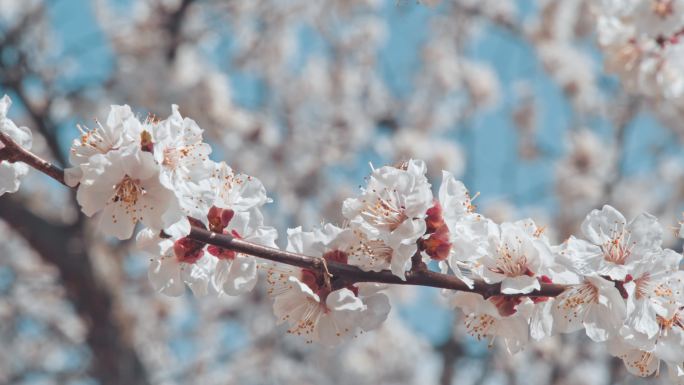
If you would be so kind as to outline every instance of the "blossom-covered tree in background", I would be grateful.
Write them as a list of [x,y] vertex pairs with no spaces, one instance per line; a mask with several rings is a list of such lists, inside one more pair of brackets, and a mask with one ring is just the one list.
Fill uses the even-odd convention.
[[[1,100],[0,193],[0,212],[9,241],[2,245],[2,338],[8,353],[0,367],[0,378],[11,383],[95,381],[101,383],[498,383],[519,381],[560,384],[629,383],[642,375],[654,382],[682,382],[684,370],[679,225],[682,192],[677,109],[681,88],[676,51],[684,21],[677,1],[536,2],[533,6],[511,2],[446,1],[429,5],[379,2],[224,2],[182,1],[92,2],[94,33],[63,49],[58,38],[61,3],[0,1],[0,86],[9,96]],[[517,46],[531,70],[481,58],[491,51],[477,50],[504,37],[503,45]],[[494,172],[489,157],[502,152],[500,200],[468,193]],[[424,39],[395,42],[407,13],[416,13]],[[513,141],[500,144],[482,123],[501,115]],[[107,57],[105,75],[89,71],[88,52]],[[633,147],[641,126],[650,129],[649,152]],[[401,53],[408,46],[416,66],[397,75]],[[546,116],[565,123],[549,134]],[[544,104],[545,93],[555,93],[558,102]],[[438,337],[428,335],[438,325],[448,325]]]

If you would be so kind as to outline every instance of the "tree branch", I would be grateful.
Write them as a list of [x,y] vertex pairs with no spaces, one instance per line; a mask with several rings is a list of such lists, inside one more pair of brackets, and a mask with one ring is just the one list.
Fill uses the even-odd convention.
[[[403,280],[388,270],[376,272],[362,270],[356,266],[328,261],[326,263],[328,271],[337,279],[343,280],[347,283],[368,282],[405,285],[423,286],[478,293],[486,298],[496,295],[501,295],[500,284],[488,284],[477,279],[471,288],[457,277],[428,270],[413,270],[406,272],[406,280]],[[226,234],[219,234],[197,227],[192,227],[189,238],[208,244],[214,245],[264,259],[312,270],[321,271],[325,268],[322,258],[301,255],[248,242]],[[562,285],[541,283],[541,289],[525,295],[531,297],[553,297],[559,295],[565,290],[566,286]],[[519,294],[510,296],[522,296]]]
[[[15,93],[30,117],[35,123],[38,131],[44,136],[47,146],[56,162],[62,165],[66,165],[66,159],[60,150],[57,135],[57,126],[48,118],[50,106],[49,102],[40,107],[36,106],[29,97],[24,83],[28,79],[32,80],[36,79],[44,85],[45,93],[49,95],[48,88],[49,79],[30,65],[34,62],[30,56],[34,47],[24,47],[22,40],[26,36],[30,36],[26,32],[40,23],[45,16],[45,4],[38,4],[10,30],[0,34],[0,58],[8,50],[11,57],[16,55],[16,60],[12,61],[0,60],[0,85]],[[48,95],[45,100],[52,100]]]
[[[614,124],[615,124],[613,133],[615,146],[616,155],[612,166],[613,170],[611,176],[605,179],[603,187],[603,196],[609,200],[612,199],[615,187],[624,178],[624,165],[627,155],[625,151],[628,131],[638,113],[639,113],[642,101],[639,97],[629,96],[622,110],[616,118]],[[623,102],[617,102],[620,104]]]
[[175,60],[179,46],[182,43],[180,35],[184,18],[189,7],[193,2],[195,0],[182,0],[182,1],[178,8],[168,16],[168,21],[166,25],[169,37],[169,46],[167,50],[166,57],[168,62],[172,62]]
[[437,352],[439,352],[443,359],[443,365],[440,377],[440,385],[452,385],[457,363],[464,353],[464,348],[460,342],[453,338],[453,334],[450,333],[449,338],[443,343],[436,347]]
[[[502,295],[500,284],[488,284],[481,280],[475,280],[472,288],[465,283],[453,275],[444,274],[420,268],[406,272],[405,281],[388,270],[376,272],[362,270],[356,266],[333,262],[328,262],[321,258],[302,255],[260,245],[245,241],[226,234],[218,234],[199,227],[193,226],[188,237],[201,242],[276,262],[321,272],[330,273],[334,282],[343,282],[347,284],[363,282],[369,282],[404,285],[424,286],[470,292],[481,294],[485,298],[497,295]],[[64,172],[58,168],[17,145],[6,135],[0,132],[0,139],[9,149],[11,159],[23,162],[64,184]],[[540,283],[540,289],[527,294],[511,294],[506,296],[553,297],[560,295],[568,286],[563,285]]]
[[5,160],[11,163],[16,162],[22,162],[39,171],[49,176],[55,180],[68,187],[64,179],[64,171],[60,168],[51,163],[46,161],[20,146],[9,137],[9,135],[1,131],[0,132],[0,141],[6,146],[0,150],[0,161]]

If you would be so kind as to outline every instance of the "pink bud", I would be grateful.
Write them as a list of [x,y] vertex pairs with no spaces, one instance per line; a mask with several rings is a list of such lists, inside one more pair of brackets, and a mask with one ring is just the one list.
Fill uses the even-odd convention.
[[441,206],[439,202],[435,201],[433,207],[429,208],[426,212],[426,234],[434,233],[440,227],[444,225]]
[[348,257],[346,253],[342,251],[338,250],[333,250],[325,253],[323,256],[324,259],[329,262],[335,262],[345,264],[349,263],[348,262]]
[[214,232],[222,233],[225,228],[230,222],[234,215],[234,211],[231,209],[224,209],[213,206],[208,211],[207,217],[209,224],[209,229]]
[[180,239],[175,242],[173,247],[174,253],[177,258],[180,262],[192,264],[196,263],[203,255],[203,249],[204,245],[201,243],[186,237]]
[[236,257],[237,253],[235,251],[227,249],[218,246],[212,245],[207,246],[207,251],[212,255],[219,259],[224,260],[232,260]]

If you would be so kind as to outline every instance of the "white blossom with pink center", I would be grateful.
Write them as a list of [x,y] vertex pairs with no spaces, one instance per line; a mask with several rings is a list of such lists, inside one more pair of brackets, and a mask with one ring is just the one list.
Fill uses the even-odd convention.
[[543,261],[549,261],[553,258],[551,254],[550,246],[541,233],[542,229],[537,227],[532,220],[522,220],[514,223],[504,223],[497,227],[492,227],[493,231],[485,235],[487,239],[487,252],[481,258],[476,261],[479,267],[473,270],[478,275],[482,277],[487,283],[496,283],[501,282],[501,293],[506,294],[525,294],[540,288],[541,273]]
[[637,263],[646,259],[650,253],[659,251],[662,240],[662,229],[656,218],[648,214],[641,214],[628,223],[622,214],[612,207],[607,205],[600,210],[594,210],[588,214],[581,227],[587,241],[572,237],[568,240],[563,255],[584,274],[597,274],[613,280],[623,281],[628,278]]
[[684,30],[684,2],[680,0],[619,0],[617,1],[601,1],[596,8],[598,16],[597,20],[598,40],[606,54],[606,66],[608,70],[619,74],[625,84],[632,90],[656,99],[678,99],[684,92],[684,71],[681,66],[684,61],[684,47],[681,40]]
[[143,125],[134,115],[129,105],[112,105],[104,126],[96,120],[96,127],[89,129],[78,126],[81,133],[80,137],[73,140],[69,155],[69,160],[72,167],[65,169],[65,179],[67,184],[72,187],[79,184],[83,175],[83,168],[96,154],[104,155],[111,151],[132,145],[141,140],[140,136],[143,130]]
[[[676,304],[667,306],[668,309],[663,316],[658,315],[654,323],[657,327],[656,335],[649,341],[640,338],[634,339],[627,333],[619,338],[615,338],[608,342],[609,353],[622,359],[629,372],[640,377],[647,377],[658,373],[661,360],[668,365],[670,373],[677,377],[676,373],[680,371],[684,362],[684,324],[684,304],[680,302]],[[675,383],[680,383],[683,378],[675,379]]]
[[208,144],[203,142],[202,134],[203,130],[191,119],[182,117],[177,105],[172,105],[172,115],[151,127],[152,152],[156,161],[161,167],[160,179],[163,184],[172,189],[180,196],[195,194],[198,190],[197,185],[199,181],[204,180],[210,176],[213,170],[214,163],[208,159],[212,149]]
[[585,276],[583,282],[571,286],[560,295],[554,299],[551,311],[554,321],[553,330],[559,332],[568,333],[584,329],[588,337],[597,342],[603,342],[616,335],[620,329],[626,317],[626,307],[625,302],[614,283],[598,276]]
[[[394,274],[404,279],[406,271],[411,268],[411,257],[417,252],[417,240],[426,233],[425,212],[433,205],[433,197],[426,175],[426,168],[424,162],[417,160],[411,160],[397,167],[387,166],[373,170],[366,187],[362,189],[361,195],[356,198],[349,198],[344,201],[343,214],[350,222],[351,229],[357,229],[365,233],[368,239],[381,241],[392,249],[392,255],[385,267],[389,267]],[[361,268],[369,270],[377,268],[378,264],[372,265],[359,264]]]
[[272,201],[267,195],[265,187],[259,179],[249,175],[234,172],[231,167],[224,162],[213,162],[209,175],[195,183],[188,184],[186,191],[181,200],[183,208],[191,217],[203,218],[212,207],[216,207],[238,211],[247,211],[253,208],[259,208]]
[[636,266],[631,273],[632,279],[625,285],[628,295],[627,302],[628,316],[621,334],[638,346],[646,346],[654,340],[661,329],[658,319],[663,318],[667,319],[672,317],[672,313],[684,300],[684,274],[678,269],[683,256],[671,250],[667,249],[651,254]]
[[[224,294],[233,295],[243,294],[252,290],[257,282],[257,262],[255,257],[209,245],[207,251],[218,260],[212,274],[212,283],[216,291]],[[234,237],[258,244],[275,248],[276,246],[277,231],[273,228],[263,224],[263,216],[257,208],[253,208],[248,211],[234,212],[220,230],[213,228],[211,222],[209,226],[212,231],[219,230]],[[226,222],[226,215],[217,214],[222,216],[223,221]],[[233,211],[217,209],[224,213]],[[210,209],[210,223],[212,217]]]
[[456,292],[450,299],[450,304],[462,310],[465,316],[464,320],[468,333],[479,340],[486,340],[492,345],[496,337],[502,339],[507,351],[512,354],[524,349],[529,340],[529,324],[534,311],[534,302],[527,297],[514,297],[494,296],[485,300],[480,294],[464,292]]
[[100,212],[99,227],[104,233],[122,239],[127,239],[131,237],[136,224],[140,222],[157,231],[170,227],[174,223],[184,220],[184,216],[173,191],[161,184],[159,176],[160,170],[151,153],[139,151],[135,146],[106,153],[91,156],[88,163],[81,165],[83,175],[78,187],[77,198],[83,212],[90,217]]
[[[258,275],[258,265],[255,257],[236,252],[216,245],[206,245],[187,237],[190,229],[181,227],[184,222],[182,221],[163,231],[171,238],[167,239],[157,238],[161,246],[151,253],[153,257],[149,272],[149,276],[157,290],[170,295],[177,295],[183,291],[178,288],[184,283],[191,287],[201,288],[201,290],[192,289],[194,293],[206,294],[207,290],[217,294],[238,295],[251,291],[257,283]],[[260,207],[268,200],[263,186],[257,179],[242,175],[234,175],[229,167],[224,163],[213,166],[217,170],[207,182],[213,188],[197,196],[205,200],[198,199],[193,202],[199,203],[190,210],[183,210],[192,215],[188,224],[205,229],[218,234],[224,234],[258,244],[275,248],[277,233],[273,227],[265,226]]]
[[148,270],[148,279],[156,291],[169,296],[177,297],[184,294],[186,285],[191,289],[194,295],[201,296],[208,294],[211,280],[211,274],[218,260],[204,256],[204,245],[186,238],[181,238],[177,240],[160,238],[159,233],[148,228],[139,232],[137,238],[137,246],[142,252],[150,257],[150,264]]
[[[367,331],[378,327],[386,318],[390,308],[387,296],[378,292],[378,285],[360,283],[350,284],[338,289],[333,288],[325,273],[283,265],[270,264],[267,268],[269,293],[274,299],[274,311],[278,323],[288,323],[290,333],[302,336],[309,341],[318,341],[327,345],[333,345],[357,334],[360,330]],[[305,232],[298,228],[288,230],[288,251],[320,257],[327,262],[347,263],[348,255],[346,250],[353,246],[353,231],[328,224],[322,228],[311,232]]]

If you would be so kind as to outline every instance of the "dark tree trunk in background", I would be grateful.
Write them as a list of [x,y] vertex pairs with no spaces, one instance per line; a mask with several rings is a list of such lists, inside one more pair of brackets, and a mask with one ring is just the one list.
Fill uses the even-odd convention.
[[44,261],[53,265],[58,269],[68,297],[87,327],[87,342],[92,354],[90,374],[102,384],[149,384],[146,373],[140,358],[117,320],[113,307],[113,299],[105,285],[97,280],[83,237],[83,231],[80,225],[70,226],[51,223],[27,210],[18,202],[8,196],[0,197],[0,218],[7,222],[13,229],[25,239]]

